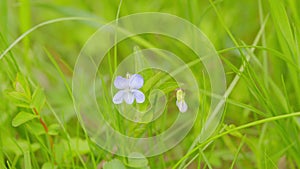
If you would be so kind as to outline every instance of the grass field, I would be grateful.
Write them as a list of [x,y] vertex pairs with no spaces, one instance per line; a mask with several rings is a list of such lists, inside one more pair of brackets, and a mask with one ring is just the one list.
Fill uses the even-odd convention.
[[[300,10],[300,2],[296,0],[176,0],[172,1],[154,0],[51,0],[0,0],[0,168],[7,169],[96,168],[113,169],[132,168],[153,169],[174,168],[259,169],[300,169]],[[188,29],[182,29],[180,21],[174,26],[151,22],[152,18],[128,22],[127,29],[121,29],[121,33],[128,32],[136,26],[163,29],[177,34],[183,41],[161,34],[145,33],[123,39],[107,51],[101,60],[97,60],[98,53],[113,42],[117,42],[119,35],[113,34],[114,29],[106,26],[108,40],[102,42],[95,32],[104,25],[113,21],[122,26],[122,17],[145,12],[167,13],[185,20],[203,32],[201,39]],[[180,116],[184,119],[170,135],[184,138],[177,143],[154,141],[142,148],[137,143],[119,139],[111,132],[101,133],[107,129],[103,120],[116,132],[128,137],[141,138],[158,136],[172,126]],[[125,92],[142,91],[146,99],[134,95],[136,100],[132,105],[124,103],[125,98],[120,106],[114,95],[118,90],[123,88]],[[187,44],[192,44],[200,50],[211,52],[217,57],[222,65],[207,62]],[[127,76],[127,80],[137,76],[125,73],[140,74],[144,82],[122,82],[116,85],[116,76]],[[148,54],[140,52],[152,48],[163,49],[153,52],[159,57],[146,60]],[[156,68],[149,68],[152,62],[167,69],[171,66],[174,74]],[[213,99],[221,105],[216,116],[212,116]],[[86,53],[91,55],[84,69],[80,66]],[[178,133],[191,123],[192,127],[185,135]],[[183,62],[168,58],[170,54],[163,51],[169,51]],[[145,149],[160,152],[147,154],[140,151]],[[221,81],[213,81],[222,72]],[[179,79],[187,80],[182,83],[175,78],[177,72]],[[181,113],[185,111],[184,102],[188,105],[187,112]],[[129,63],[125,63],[127,58],[134,58]],[[143,114],[150,106],[153,110]],[[125,84],[129,83],[128,87],[117,87]],[[198,116],[193,116],[192,111],[196,112]],[[90,78],[93,85],[88,86]],[[94,100],[98,105],[93,108]],[[155,110],[162,110],[160,115]],[[185,71],[184,65],[190,70]],[[119,142],[124,146],[118,147]]]

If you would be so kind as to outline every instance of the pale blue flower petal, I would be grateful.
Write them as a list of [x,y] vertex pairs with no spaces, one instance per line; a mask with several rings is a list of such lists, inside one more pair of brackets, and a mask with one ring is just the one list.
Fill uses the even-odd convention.
[[121,90],[117,92],[113,98],[114,105],[115,104],[121,104],[123,101],[123,99],[127,92],[125,90]]
[[114,86],[118,89],[128,89],[129,87],[129,80],[120,76],[117,76],[114,82]]
[[132,92],[135,98],[137,103],[143,103],[145,100],[145,95],[143,94],[144,93],[138,90],[132,90]]
[[142,92],[137,89],[140,89],[144,84],[144,80],[142,76],[138,74],[134,74],[132,75],[128,74],[127,78],[124,78],[120,76],[117,76],[114,82],[114,86],[118,89],[120,89],[120,91],[114,96],[113,101],[116,104],[120,104],[124,101],[123,100],[128,104],[133,104],[133,103],[136,98],[136,102],[139,103],[143,103],[145,100],[145,96]]
[[134,97],[133,93],[129,92],[126,92],[123,98],[127,104],[133,104],[134,101]]
[[179,111],[183,113],[187,111],[188,107],[185,101],[183,100],[179,101],[176,101],[176,104],[179,110]]
[[144,82],[144,80],[142,76],[138,74],[133,74],[129,79],[129,87],[132,89],[139,89],[143,86]]

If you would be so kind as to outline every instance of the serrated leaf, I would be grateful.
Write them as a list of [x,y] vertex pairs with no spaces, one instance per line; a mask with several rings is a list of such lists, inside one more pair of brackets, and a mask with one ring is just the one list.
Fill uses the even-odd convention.
[[54,124],[50,125],[48,129],[49,129],[48,134],[53,135],[58,135],[60,127],[60,125],[58,124]]
[[134,152],[130,154],[129,153],[128,160],[128,166],[135,168],[146,168],[148,165],[148,161],[144,155],[140,153]]
[[39,111],[40,111],[44,105],[46,100],[44,93],[42,89],[43,88],[37,87],[32,97],[32,106],[36,108],[38,112]]
[[34,115],[31,113],[26,112],[22,111],[23,112],[20,112],[16,115],[12,121],[12,125],[13,127],[17,127],[33,119],[39,117],[35,115]]
[[126,169],[126,168],[123,163],[119,160],[118,159],[114,159],[104,164],[103,169]]

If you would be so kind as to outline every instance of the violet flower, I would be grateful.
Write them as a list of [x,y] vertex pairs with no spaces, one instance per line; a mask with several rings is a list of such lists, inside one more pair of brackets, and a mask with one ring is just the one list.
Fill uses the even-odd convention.
[[132,75],[128,74],[127,73],[126,78],[120,77],[122,76],[117,76],[114,82],[114,86],[119,90],[115,95],[113,98],[114,105],[115,104],[120,104],[124,101],[128,104],[133,104],[133,103],[135,99],[137,103],[142,103],[145,101],[145,97],[144,93],[139,90],[143,85],[144,84],[144,80],[142,76],[138,74],[134,74]]
[[176,93],[176,98],[177,98],[176,102],[177,108],[178,106],[179,111],[183,113],[187,111],[188,107],[188,106],[185,101],[184,99],[185,95],[184,91],[182,89],[178,89]]

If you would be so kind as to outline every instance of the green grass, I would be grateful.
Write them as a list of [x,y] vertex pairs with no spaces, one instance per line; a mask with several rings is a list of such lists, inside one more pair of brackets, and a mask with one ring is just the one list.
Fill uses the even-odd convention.
[[[246,0],[242,2],[237,0],[179,1],[134,1],[105,0],[101,1],[61,0],[40,2],[28,0],[0,0],[0,7],[0,157],[0,168],[16,169],[21,168],[27,169],[36,168],[107,168],[169,168],[260,168],[288,168],[295,169],[300,167],[300,76],[300,3],[296,0]],[[178,41],[164,36],[148,34],[136,36],[120,42],[111,49],[104,58],[102,66],[98,69],[96,84],[104,87],[95,91],[106,94],[97,98],[104,117],[113,128],[129,136],[141,137],[158,134],[170,127],[177,117],[174,92],[178,86],[166,73],[157,73],[159,70],[146,70],[140,73],[147,79],[144,90],[147,95],[151,88],[159,88],[166,92],[169,103],[167,108],[160,118],[149,124],[134,123],[124,119],[111,103],[110,88],[112,81],[108,76],[112,76],[121,62],[129,55],[140,50],[155,47],[170,51],[185,61],[194,74],[197,81],[200,97],[199,114],[191,131],[176,147],[162,154],[152,157],[137,159],[119,156],[101,148],[95,143],[81,123],[84,119],[77,115],[73,105],[72,78],[76,59],[88,38],[102,25],[119,18],[139,12],[158,12],[169,13],[188,20],[204,32],[215,47],[224,67],[226,75],[227,87],[224,95],[210,94],[211,86],[208,75],[201,61],[190,48]],[[207,140],[198,140],[208,114],[211,98],[221,98],[226,97],[224,113],[216,131]],[[136,55],[136,62],[131,65],[137,69],[148,65],[142,55]],[[181,72],[184,67],[178,67],[175,72]],[[143,109],[148,102],[137,108]],[[118,40],[116,35],[112,40]]]

